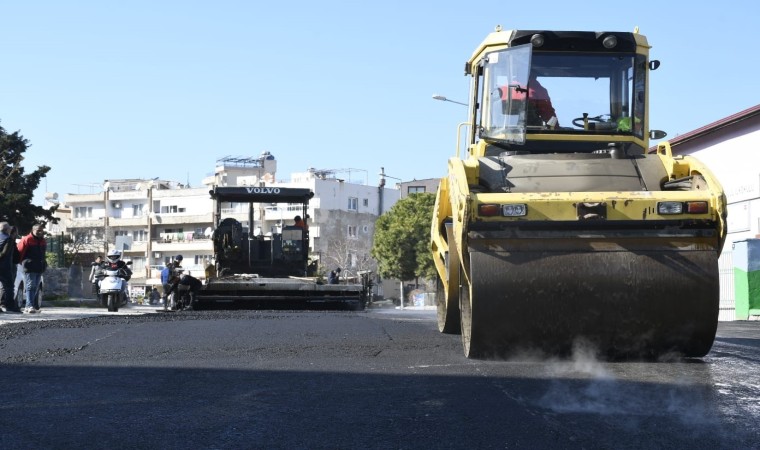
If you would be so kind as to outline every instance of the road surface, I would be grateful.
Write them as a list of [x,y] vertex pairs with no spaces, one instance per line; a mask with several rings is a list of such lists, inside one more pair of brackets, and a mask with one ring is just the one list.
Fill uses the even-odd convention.
[[0,326],[0,376],[7,384],[0,394],[0,448],[286,448],[290,449],[341,448],[479,448],[646,448],[745,449],[760,447],[760,322],[721,323],[714,348],[706,358],[665,362],[601,362],[582,352],[567,360],[500,361],[464,359],[458,336],[437,333],[434,311],[384,309],[361,312],[321,311],[204,311],[180,313],[129,314],[143,307],[112,314],[102,311],[91,317],[68,320],[46,320],[36,317]]

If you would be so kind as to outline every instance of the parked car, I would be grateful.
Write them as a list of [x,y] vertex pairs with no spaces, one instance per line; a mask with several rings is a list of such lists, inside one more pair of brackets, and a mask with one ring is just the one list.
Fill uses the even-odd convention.
[[[26,305],[26,302],[24,294],[24,281],[23,270],[20,263],[17,268],[18,269],[14,283],[15,300],[19,308],[23,309]],[[38,305],[41,305],[43,294],[44,276],[40,278],[39,287],[37,293],[37,300]]]

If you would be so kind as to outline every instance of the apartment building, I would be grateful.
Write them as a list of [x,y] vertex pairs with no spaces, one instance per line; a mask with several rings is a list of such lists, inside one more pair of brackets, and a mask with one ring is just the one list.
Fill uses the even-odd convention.
[[118,179],[105,181],[101,192],[93,194],[66,194],[64,203],[70,211],[70,217],[61,217],[61,227],[72,239],[72,245],[79,254],[102,255],[115,248],[123,252],[124,259],[132,261],[133,278],[130,282],[134,289],[159,283],[160,269],[177,254],[183,254],[183,265],[194,276],[202,274],[205,266],[213,259],[213,247],[210,240],[212,223],[212,204],[207,188],[189,188],[181,184],[164,180]]

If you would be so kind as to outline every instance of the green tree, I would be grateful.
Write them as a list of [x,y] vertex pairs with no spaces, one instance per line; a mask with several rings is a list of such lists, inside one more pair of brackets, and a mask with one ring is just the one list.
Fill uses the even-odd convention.
[[21,235],[28,233],[34,223],[41,220],[49,222],[57,223],[58,219],[53,216],[57,205],[47,209],[32,203],[35,190],[51,168],[47,166],[40,166],[33,172],[26,174],[22,165],[23,155],[29,147],[29,141],[17,132],[9,134],[0,126],[0,194],[0,221],[6,221],[16,226]]
[[430,246],[430,232],[435,196],[429,193],[412,194],[396,203],[391,209],[380,217],[377,222],[371,254],[378,262],[378,272],[382,277],[398,279],[403,281],[415,279],[419,277],[431,278],[435,275]]

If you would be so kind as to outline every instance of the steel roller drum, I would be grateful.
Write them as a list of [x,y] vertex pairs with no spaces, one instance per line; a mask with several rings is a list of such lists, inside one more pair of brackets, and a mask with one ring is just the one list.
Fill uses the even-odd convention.
[[493,251],[470,251],[471,289],[464,282],[460,297],[462,312],[462,337],[467,357],[504,357],[535,354],[568,355],[577,345],[587,345],[602,358],[654,358],[669,354],[696,357],[704,356],[710,350],[716,333],[719,304],[719,279],[716,252],[709,250],[673,251],[643,251],[561,252],[541,251],[519,252]]

